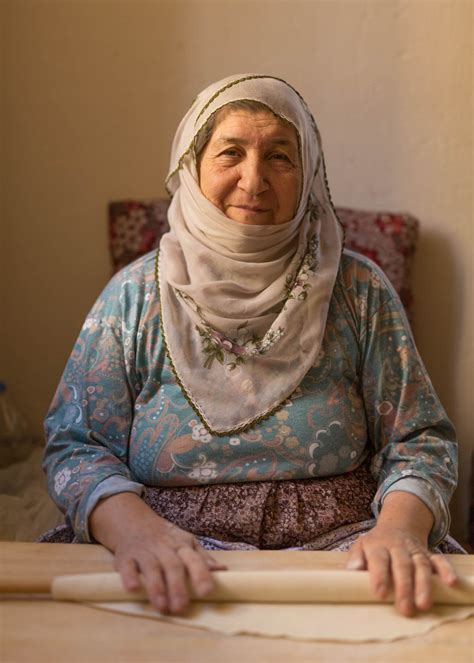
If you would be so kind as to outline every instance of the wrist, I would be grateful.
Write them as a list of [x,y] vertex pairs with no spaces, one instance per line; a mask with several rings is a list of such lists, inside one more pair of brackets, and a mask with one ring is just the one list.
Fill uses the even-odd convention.
[[143,535],[144,528],[157,525],[157,520],[163,520],[149,508],[136,493],[124,492],[100,500],[91,513],[89,519],[89,527],[93,538],[113,552],[124,538],[129,538],[135,535]]
[[421,540],[426,546],[433,524],[434,520],[432,512],[424,503],[421,499],[411,493],[399,491],[393,491],[385,497],[377,522],[377,527],[382,528],[388,527],[400,529],[409,532]]

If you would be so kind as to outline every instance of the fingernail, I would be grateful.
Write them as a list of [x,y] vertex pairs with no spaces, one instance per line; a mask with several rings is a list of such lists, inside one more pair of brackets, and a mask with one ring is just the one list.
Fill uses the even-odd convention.
[[154,604],[157,610],[161,613],[165,614],[167,611],[167,606],[165,598],[162,596],[158,596],[154,598]]
[[383,583],[380,584],[376,586],[376,593],[379,598],[383,598],[386,596],[388,589],[387,585]]
[[402,600],[400,603],[400,609],[403,614],[407,616],[411,616],[413,614],[414,610],[412,603],[408,600]]
[[211,559],[207,559],[206,562],[208,567],[214,569],[223,569],[227,568],[226,566],[216,560]]
[[188,604],[188,601],[183,597],[174,597],[171,601],[171,612],[175,613],[179,613],[184,611]]
[[196,590],[199,597],[203,596],[209,593],[213,588],[213,584],[210,580],[206,580],[199,583],[196,587]]
[[346,565],[346,569],[353,570],[359,570],[363,567],[363,563],[361,559],[355,558],[353,558],[348,561]]

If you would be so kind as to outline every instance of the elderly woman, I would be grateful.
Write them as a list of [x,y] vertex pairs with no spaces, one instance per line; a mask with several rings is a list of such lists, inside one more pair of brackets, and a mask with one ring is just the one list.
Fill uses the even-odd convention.
[[181,612],[188,603],[187,581],[203,597],[212,587],[212,569],[218,566],[207,550],[267,548],[350,550],[348,568],[369,570],[374,593],[382,599],[393,585],[397,609],[406,616],[430,608],[432,571],[450,585],[457,579],[446,558],[431,551],[446,537],[449,526],[448,503],[456,482],[456,449],[453,428],[440,404],[415,347],[400,301],[384,276],[369,260],[343,250],[343,233],[329,196],[320,137],[314,120],[302,97],[287,83],[270,76],[248,75],[227,78],[202,91],[181,123],[175,136],[167,185],[172,197],[169,213],[170,233],[163,237],[159,252],[148,254],[117,274],[105,289],[86,320],[45,421],[48,440],[45,457],[51,495],[66,515],[68,525],[48,540],[98,541],[111,550],[126,588],[137,589],[141,573],[151,600],[160,611]]

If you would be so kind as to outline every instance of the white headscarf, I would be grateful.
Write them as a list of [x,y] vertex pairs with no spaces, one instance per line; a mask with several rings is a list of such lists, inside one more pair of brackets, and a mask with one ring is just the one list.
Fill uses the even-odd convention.
[[[246,429],[272,413],[291,395],[315,361],[321,347],[329,305],[342,251],[343,233],[334,211],[325,179],[324,162],[320,138],[314,119],[301,96],[286,82],[272,77],[248,74],[226,78],[210,86],[200,93],[179,126],[173,143],[168,188],[173,197],[168,214],[171,231],[161,240],[157,271],[161,300],[163,336],[176,377],[186,397],[210,432],[219,435],[236,433]],[[299,137],[303,175],[301,198],[294,219],[278,225],[245,225],[232,220],[205,198],[200,189],[194,153],[196,137],[212,115],[226,104],[239,100],[254,100],[262,103],[295,127]]]

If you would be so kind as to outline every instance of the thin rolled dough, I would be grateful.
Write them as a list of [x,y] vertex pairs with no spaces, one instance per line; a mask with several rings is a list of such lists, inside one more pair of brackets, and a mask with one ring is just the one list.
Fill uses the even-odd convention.
[[197,628],[228,635],[245,634],[267,637],[281,637],[298,640],[347,642],[388,641],[420,635],[445,622],[462,620],[474,614],[474,606],[436,606],[427,614],[420,614],[413,618],[406,618],[399,615],[391,605],[373,604],[334,604],[214,603],[193,603],[185,616],[163,616],[156,612],[149,603],[126,602],[88,604],[94,607],[140,617],[159,619],[188,627]]
[[368,572],[316,570],[306,571],[231,571],[215,572],[215,587],[211,600],[205,602],[193,601],[185,616],[162,616],[147,602],[143,591],[132,595],[124,590],[118,573],[96,574],[56,577],[51,588],[53,597],[60,600],[75,600],[87,602],[95,607],[137,616],[164,620],[173,623],[230,635],[241,634],[311,640],[352,641],[388,641],[422,634],[445,622],[464,619],[474,613],[474,577],[465,577],[452,589],[444,587],[437,578],[433,579],[434,598],[437,602],[464,603],[468,605],[448,605],[436,604],[430,612],[408,619],[398,614],[392,604],[373,603],[374,598],[370,590]]

